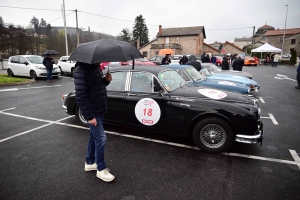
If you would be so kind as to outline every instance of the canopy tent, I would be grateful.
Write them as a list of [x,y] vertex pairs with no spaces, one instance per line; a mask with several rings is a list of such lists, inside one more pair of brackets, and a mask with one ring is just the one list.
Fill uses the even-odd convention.
[[267,43],[265,43],[265,44],[255,49],[252,49],[251,52],[271,52],[280,53],[282,50],[271,45]]

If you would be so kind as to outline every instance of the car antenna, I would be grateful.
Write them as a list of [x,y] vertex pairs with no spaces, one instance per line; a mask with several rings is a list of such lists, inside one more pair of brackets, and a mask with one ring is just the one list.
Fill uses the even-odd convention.
[[132,70],[134,70],[135,60],[134,61],[134,56],[135,55],[131,54],[133,65],[132,66]]

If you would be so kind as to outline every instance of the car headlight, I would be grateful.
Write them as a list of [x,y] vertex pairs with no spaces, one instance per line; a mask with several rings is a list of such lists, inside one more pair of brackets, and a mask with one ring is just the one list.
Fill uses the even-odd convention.
[[47,69],[45,67],[41,66],[35,66],[35,68],[40,69]]

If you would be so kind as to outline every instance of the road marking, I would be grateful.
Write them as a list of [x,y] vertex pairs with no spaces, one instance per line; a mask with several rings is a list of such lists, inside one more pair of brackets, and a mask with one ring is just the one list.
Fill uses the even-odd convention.
[[299,169],[300,169],[300,158],[296,151],[294,150],[289,150],[291,154],[295,161],[295,162],[299,163],[297,164]]
[[276,75],[278,76],[273,78],[280,79],[282,80],[283,79],[291,80],[296,82],[296,80],[292,79],[285,75],[278,74]]
[[13,91],[17,91],[19,89],[15,88],[10,88],[12,89],[6,89],[0,90],[0,92],[4,92]]
[[0,111],[0,112],[10,110],[15,109],[15,107],[11,108],[10,108],[3,110]]
[[259,97],[259,99],[262,103],[266,103],[265,102],[262,97]]
[[278,123],[273,115],[274,114],[268,113],[272,121],[275,125],[278,125]]
[[259,117],[262,118],[270,119],[270,117]]
[[[69,118],[73,117],[75,116],[69,116],[65,118],[56,121],[44,120],[36,118],[14,114],[2,112],[5,110],[1,111],[0,110],[0,114],[4,114],[22,118],[39,121],[43,122],[47,122],[49,123],[35,128],[15,135],[10,137],[5,138],[1,140],[0,139],[0,143],[8,140],[25,134],[54,124],[62,125],[87,130],[89,130],[89,128],[81,126],[64,123],[60,122],[62,121]],[[267,161],[280,163],[287,164],[297,165],[300,170],[300,159],[296,152],[294,150],[290,150],[291,153],[295,161],[293,161],[278,159],[248,155],[235,153],[231,153],[225,152],[221,154],[228,156],[241,157],[250,159]],[[125,134],[109,131],[104,131],[108,134],[120,136],[130,138],[142,140],[151,142],[173,146],[190,149],[196,150],[200,150],[198,147],[187,145],[170,142],[163,141],[154,139],[137,136]],[[16,109],[14,108],[10,108],[8,109],[4,109],[7,110]],[[269,113],[271,119],[272,114]]]
[[44,86],[36,87],[22,88],[18,88],[19,90],[26,89],[34,89],[47,88],[55,87],[59,87],[62,85],[55,85],[51,86]]

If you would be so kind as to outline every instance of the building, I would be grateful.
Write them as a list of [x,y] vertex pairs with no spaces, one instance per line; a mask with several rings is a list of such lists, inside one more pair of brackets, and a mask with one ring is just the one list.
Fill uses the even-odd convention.
[[252,44],[252,39],[253,39],[252,37],[246,38],[248,37],[245,37],[241,38],[235,38],[234,43],[235,46],[237,46],[242,49],[246,46],[250,44]]
[[210,44],[209,45],[216,49],[220,50],[223,44],[220,42],[215,41],[214,43]]
[[240,48],[232,43],[231,43],[227,41],[226,41],[223,46],[221,52],[223,54],[242,54],[244,53],[243,49]]
[[215,55],[219,55],[220,53],[220,51],[216,48],[215,48],[212,46],[208,44],[204,43],[204,52],[207,53]]
[[206,37],[205,30],[203,26],[188,27],[168,28],[163,28],[160,24],[159,30],[155,39],[151,41],[147,44],[139,48],[141,52],[145,57],[150,58],[153,56],[158,54],[159,50],[169,48],[173,50],[175,55],[187,54],[192,55],[198,55],[204,53],[204,40]]
[[256,38],[260,37],[262,35],[266,32],[270,30],[275,30],[275,28],[266,24],[265,25],[259,28],[258,29],[256,33],[254,35],[254,40],[257,41]]

